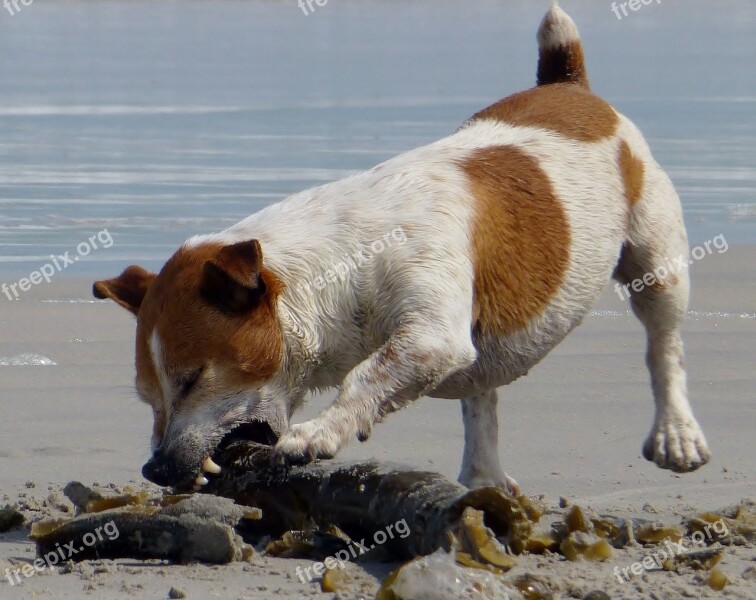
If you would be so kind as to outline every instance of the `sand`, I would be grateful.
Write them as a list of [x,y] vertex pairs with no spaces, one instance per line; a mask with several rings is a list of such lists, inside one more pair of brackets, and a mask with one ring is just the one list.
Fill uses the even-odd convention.
[[[640,447],[652,423],[652,404],[644,361],[644,334],[639,324],[628,312],[629,306],[609,287],[587,321],[525,378],[500,390],[501,454],[506,468],[528,495],[541,496],[555,511],[560,497],[602,513],[674,522],[697,511],[722,508],[756,496],[754,449],[756,410],[752,399],[756,374],[756,247],[730,247],[726,253],[709,255],[694,264],[691,313],[684,329],[691,400],[714,454],[712,462],[694,474],[680,475],[660,470],[640,457]],[[28,519],[72,510],[60,491],[69,480],[158,490],[141,481],[140,468],[149,456],[151,413],[132,392],[134,319],[115,305],[89,300],[91,280],[61,278],[33,289],[14,303],[0,297],[0,364],[29,361],[32,354],[56,364],[44,366],[0,366],[0,468],[0,504],[22,502]],[[258,554],[250,564],[181,566],[132,560],[90,562],[32,576],[11,587],[3,573],[34,559],[34,548],[24,528],[0,535],[0,598],[166,598],[173,585],[191,598],[333,598],[334,594],[321,594],[318,581],[302,583],[294,570],[310,561],[267,558]],[[628,566],[648,552],[639,546],[618,552],[608,563],[571,563],[551,557],[523,557],[517,570],[536,572],[548,580],[560,598],[581,598],[593,589],[605,590],[613,598],[756,598],[756,552],[748,545],[728,548],[720,565],[731,581],[722,593],[713,591],[692,576],[649,571],[622,584],[612,569]],[[463,444],[458,402],[423,399],[377,427],[369,443],[349,445],[341,455],[344,459],[375,457],[456,476]],[[393,567],[389,564],[369,563],[348,566],[356,581],[342,598],[372,598],[379,580]],[[300,419],[316,412],[333,396],[312,397]]]

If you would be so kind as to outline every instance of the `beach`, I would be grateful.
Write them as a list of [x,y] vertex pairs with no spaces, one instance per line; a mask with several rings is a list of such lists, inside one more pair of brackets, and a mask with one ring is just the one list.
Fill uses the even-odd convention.
[[[156,271],[189,236],[220,230],[293,193],[347,176],[450,134],[482,107],[534,84],[537,58],[536,29],[549,2],[480,0],[462,3],[451,0],[308,2],[259,0],[223,2],[36,0],[0,11],[0,331],[0,505],[17,505],[28,523],[0,535],[0,599],[161,598],[174,597],[240,599],[299,598],[373,599],[380,583],[397,564],[371,559],[345,565],[353,580],[341,593],[321,593],[320,579],[300,578],[313,561],[269,557],[259,547],[252,560],[217,566],[126,559],[77,562],[25,575],[36,556],[29,523],[74,515],[62,487],[75,480],[111,495],[137,490],[162,493],[142,478],[140,469],[150,456],[151,411],[134,393],[134,317],[120,307],[91,297],[92,282],[113,277],[134,262]],[[616,517],[674,524],[698,514],[752,502],[756,493],[756,384],[756,81],[753,77],[755,4],[712,0],[644,2],[630,12],[591,0],[562,0],[581,31],[592,89],[634,121],[680,194],[691,247],[691,305],[683,331],[690,400],[713,453],[710,463],[685,475],[660,470],[640,455],[652,423],[653,403],[645,361],[645,334],[623,292],[610,283],[584,323],[525,377],[498,391],[501,463],[526,494],[545,505],[547,521],[561,518],[574,505]],[[542,578],[557,598],[578,598],[600,589],[613,599],[756,598],[756,553],[753,543],[726,545],[720,567],[729,580],[722,592],[710,588],[701,572],[674,573],[645,567],[630,577],[622,575],[655,549],[635,543],[604,562],[568,561],[556,555],[522,555],[508,577],[531,572]],[[460,402],[423,398],[377,425],[368,443],[352,442],[337,459],[391,461],[456,479],[462,455],[463,437]],[[334,398],[333,392],[310,397],[295,422],[314,416]]]
[[[500,390],[500,433],[503,465],[529,496],[544,495],[547,506],[557,508],[561,496],[575,504],[615,516],[677,522],[679,516],[723,508],[754,496],[753,434],[756,418],[752,395],[756,376],[752,368],[756,343],[756,247],[734,246],[703,258],[692,267],[693,288],[691,310],[684,329],[691,402],[714,453],[711,462],[695,473],[680,475],[658,469],[640,456],[640,446],[651,424],[652,403],[644,361],[644,331],[611,285],[587,320],[526,377]],[[3,302],[0,362],[38,361],[56,364],[2,367],[0,402],[8,416],[2,421],[2,503],[27,501],[43,514],[56,514],[55,504],[66,504],[60,489],[72,479],[88,484],[143,487],[139,469],[150,455],[151,409],[139,402],[133,389],[133,317],[115,305],[89,298],[90,279],[59,280],[39,287],[14,302]],[[301,583],[294,568],[309,562],[257,556],[250,564],[174,566],[121,560],[77,567],[70,573],[36,575],[14,586],[2,585],[2,598],[80,598],[83,594],[101,598],[164,598],[172,585],[185,589],[191,597],[255,598],[320,596],[318,581]],[[348,460],[375,457],[456,478],[463,442],[459,403],[452,401],[423,399],[377,426],[369,442],[350,444],[338,458]],[[615,562],[597,563],[551,562],[548,570],[560,592],[578,594],[601,588],[616,598],[635,598],[652,589],[659,598],[674,598],[684,588],[706,597],[753,598],[754,582],[741,576],[753,563],[753,547],[729,547],[720,566],[732,580],[725,592],[714,592],[686,577],[652,572],[621,584],[612,567],[625,566],[642,556],[643,547],[615,555]],[[21,530],[0,536],[0,571],[34,557],[34,546]],[[348,567],[370,591],[393,565],[369,564]],[[312,397],[297,420],[316,413],[332,396]],[[373,597],[356,586],[344,598]],[[526,557],[520,561],[532,568],[544,558]]]

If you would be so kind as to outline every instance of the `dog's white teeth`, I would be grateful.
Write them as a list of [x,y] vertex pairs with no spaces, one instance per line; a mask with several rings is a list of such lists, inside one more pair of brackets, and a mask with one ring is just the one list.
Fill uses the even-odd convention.
[[221,471],[221,467],[218,465],[208,456],[205,460],[202,465],[202,470],[208,473],[215,474],[219,474]]
[[195,481],[195,485],[200,487],[205,485],[210,482],[209,481],[208,479],[201,475],[197,477]]

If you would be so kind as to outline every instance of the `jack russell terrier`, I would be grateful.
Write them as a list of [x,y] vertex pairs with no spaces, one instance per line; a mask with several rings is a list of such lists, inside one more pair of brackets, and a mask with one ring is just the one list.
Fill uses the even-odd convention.
[[[667,257],[689,254],[680,201],[670,180],[655,161],[639,129],[590,90],[579,32],[570,17],[554,4],[539,27],[538,86],[510,96],[475,114],[453,135],[401,155],[363,173],[301,193],[261,210],[221,233],[191,237],[156,275],[133,265],[116,278],[94,283],[94,296],[112,299],[136,315],[136,390],[154,412],[153,456],[143,469],[144,477],[160,485],[198,489],[222,468],[212,459],[225,437],[235,434],[268,439],[278,460],[296,462],[333,457],[352,437],[367,441],[374,424],[422,396],[461,399],[465,446],[459,481],[470,488],[496,484],[518,494],[518,484],[502,470],[498,453],[497,388],[523,376],[584,319],[611,276],[625,285],[651,271]],[[711,454],[688,402],[680,326],[687,309],[690,281],[685,270],[631,293],[632,309],[647,331],[647,357],[656,409],[652,430],[643,447],[643,456],[663,468],[685,473],[706,464]],[[290,419],[308,391],[338,387],[336,400],[311,421],[290,425]],[[359,255],[374,240],[382,242],[372,258],[337,271],[331,268]]]

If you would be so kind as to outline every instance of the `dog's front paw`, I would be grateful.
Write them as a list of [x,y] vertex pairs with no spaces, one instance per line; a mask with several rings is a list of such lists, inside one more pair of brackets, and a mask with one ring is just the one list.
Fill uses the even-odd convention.
[[681,473],[694,471],[709,461],[711,454],[701,428],[695,420],[677,420],[669,418],[658,421],[643,446],[643,456],[660,467]]
[[274,448],[273,457],[278,463],[304,463],[320,458],[333,458],[341,447],[341,437],[334,428],[319,417],[301,424],[294,425],[283,435]]

